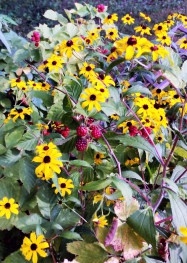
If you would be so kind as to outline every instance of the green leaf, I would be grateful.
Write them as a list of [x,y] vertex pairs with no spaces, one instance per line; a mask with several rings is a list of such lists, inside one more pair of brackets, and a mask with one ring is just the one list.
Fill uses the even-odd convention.
[[1,143],[0,145],[0,154],[2,154],[6,152],[7,150]]
[[80,95],[82,91],[82,85],[78,84],[77,81],[73,80],[72,80],[70,84],[70,85],[67,86],[66,89],[69,95],[76,100],[78,100]]
[[76,260],[81,263],[86,263],[90,262],[95,263],[101,263],[105,262],[108,258],[108,253],[97,243],[90,244],[85,242],[80,241],[76,241],[67,244],[67,248],[68,252],[73,253],[71,254],[77,255]]
[[77,138],[75,136],[73,137],[69,137],[69,138],[62,141],[62,145],[59,146],[60,151],[63,153],[68,153],[72,151],[75,147],[75,143]]
[[120,64],[126,60],[123,58],[119,58],[121,59],[118,59],[114,61],[110,64],[106,70],[106,75],[108,75],[111,70],[116,66]]
[[184,158],[187,159],[187,150],[184,149],[180,147],[176,147],[174,151],[175,154],[179,155],[179,156]]
[[58,224],[64,229],[68,227],[73,227],[80,221],[80,217],[75,212],[71,211],[68,209],[62,209],[57,217],[53,222],[55,223],[53,224]]
[[94,181],[85,185],[86,186],[81,187],[82,190],[86,190],[90,191],[99,190],[106,188],[107,186],[111,184],[112,180],[111,178],[109,178],[105,179],[96,181]]
[[59,14],[55,11],[51,10],[47,10],[44,14],[43,16],[51,20],[57,20],[57,15]]
[[40,133],[38,130],[32,131],[34,133],[32,134],[31,132],[27,132],[23,135],[22,139],[18,142],[17,147],[18,147],[25,150],[30,151],[35,150],[35,148],[37,144],[39,139]]
[[144,150],[150,153],[156,158],[157,158],[158,161],[161,162],[160,158],[157,153],[154,147],[147,141],[143,138],[139,136],[133,137],[132,137],[128,135],[123,135],[125,136],[120,136],[119,138],[121,142],[122,144],[123,142],[123,145],[127,146],[131,146],[136,148]]
[[127,224],[137,233],[149,244],[150,244],[154,247],[156,247],[156,231],[154,223],[153,213],[151,208],[149,207],[143,210],[139,210],[135,212],[129,217],[127,219]]
[[0,29],[0,39],[7,49],[10,54],[11,54],[11,51],[10,46],[4,35],[1,31]]
[[108,89],[110,93],[110,97],[112,97],[114,102],[117,103],[121,102],[120,101],[120,95],[117,88],[111,86],[111,87],[108,88]]
[[71,101],[67,95],[64,97],[63,103],[63,107],[64,111],[69,112],[72,110],[72,105]]
[[63,237],[67,239],[82,240],[83,240],[81,236],[77,233],[76,232],[66,231],[67,232],[63,232],[60,236],[61,237]]
[[159,260],[157,260],[153,258],[146,256],[143,257],[146,262],[147,263],[163,263],[163,261]]
[[173,181],[168,178],[163,178],[164,181],[168,184],[170,189],[172,190],[176,193],[180,192],[179,191],[179,188],[178,187]]
[[70,37],[71,38],[72,38],[77,35],[78,31],[78,30],[77,26],[73,25],[75,24],[69,23],[67,25],[67,32]]
[[187,82],[187,61],[184,61],[183,66],[182,64],[181,72],[183,81]]
[[5,154],[0,155],[0,165],[4,166],[7,167],[5,166],[10,166],[17,162],[21,157],[20,153],[21,152],[15,149],[11,150],[9,150],[4,153]]
[[6,263],[13,263],[11,262],[18,263],[28,263],[28,260],[25,259],[20,250],[17,251],[11,254],[7,257],[6,258],[3,262]]
[[75,166],[79,167],[83,166],[84,167],[88,167],[93,169],[93,167],[87,162],[83,160],[72,160],[74,161],[69,161],[69,164]]
[[37,177],[36,178],[35,172],[35,168],[36,168],[38,164],[32,162],[31,159],[26,158],[22,158],[19,163],[19,173],[20,179],[22,182],[24,186],[30,194],[30,191],[35,185]]
[[135,93],[147,94],[152,96],[152,92],[151,94],[150,90],[143,86],[139,85],[135,85],[135,86],[130,87],[127,91],[123,93],[123,96],[125,96]]
[[57,201],[57,196],[54,192],[54,191],[51,186],[52,185],[45,185],[41,186],[41,187],[38,192],[36,196],[37,201],[39,209],[44,218],[49,219],[51,219],[51,213],[54,206],[56,205]]
[[7,148],[11,148],[17,145],[17,143],[21,140],[23,133],[25,129],[25,127],[21,126],[22,127],[15,128],[14,131],[10,132],[5,135],[5,143]]
[[122,177],[127,178],[135,179],[143,182],[142,177],[141,179],[140,175],[133,171],[122,171]]
[[61,120],[63,113],[63,106],[61,100],[60,102],[56,103],[55,104],[51,106],[50,110],[48,112],[47,119],[51,121],[61,121]]
[[112,181],[118,190],[120,190],[127,203],[128,206],[131,202],[132,198],[132,191],[130,187],[127,183],[120,179],[116,177],[111,177]]
[[182,225],[182,227],[187,227],[187,207],[185,203],[176,195],[178,194],[176,194],[171,191],[167,191],[169,195],[169,198],[171,206],[174,227],[176,228],[178,233],[180,233],[179,229]]
[[19,229],[25,233],[29,233],[30,231],[34,231],[35,233],[37,225],[41,225],[42,223],[47,222],[44,219],[37,214],[30,214],[32,215],[27,216],[29,215],[23,216],[16,221],[15,226]]
[[52,96],[45,91],[33,91],[32,93],[32,97],[40,98],[47,107],[48,105],[48,107],[52,105],[53,103],[53,96]]

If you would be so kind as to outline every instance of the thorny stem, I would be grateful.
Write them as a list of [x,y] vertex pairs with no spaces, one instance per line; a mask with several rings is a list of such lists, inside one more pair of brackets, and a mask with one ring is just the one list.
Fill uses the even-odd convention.
[[122,101],[122,102],[126,107],[133,115],[135,118],[140,124],[149,138],[149,139],[155,150],[159,158],[162,165],[163,166],[164,166],[164,162],[158,151],[156,146],[149,134],[142,123],[141,122],[139,118],[138,117],[134,112],[128,105],[125,101]]
[[102,133],[101,137],[102,135],[102,138],[106,144],[109,150],[111,155],[116,163],[116,164],[118,168],[118,173],[121,178],[122,176],[121,171],[121,167],[120,163],[114,153],[110,145]]

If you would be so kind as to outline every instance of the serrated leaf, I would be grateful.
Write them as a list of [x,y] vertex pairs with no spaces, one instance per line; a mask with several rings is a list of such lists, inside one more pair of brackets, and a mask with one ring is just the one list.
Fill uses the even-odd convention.
[[27,132],[23,135],[22,139],[18,142],[17,147],[18,147],[25,150],[29,151],[34,150],[38,142],[37,136],[39,139],[40,133],[39,131],[33,131],[34,134],[30,133],[32,132]]
[[77,26],[73,25],[75,24],[69,23],[67,25],[67,33],[69,34],[70,38],[72,38],[77,35],[78,31],[78,30]]
[[22,158],[19,163],[19,173],[20,179],[22,182],[24,186],[30,194],[30,191],[35,185],[37,177],[36,177],[35,173],[35,169],[37,166],[37,164],[32,162],[32,160],[27,158]]
[[75,99],[77,101],[79,98],[82,91],[82,85],[80,85],[80,82],[78,85],[77,81],[73,80],[72,80],[70,84],[70,85],[67,86],[66,89],[69,95]]
[[69,210],[70,209],[62,209],[57,217],[53,222],[60,225],[62,228],[73,227],[80,221],[80,217],[74,212]]
[[2,154],[6,152],[7,150],[1,143],[0,145],[0,154]]
[[156,247],[156,231],[154,223],[153,213],[151,208],[149,207],[143,210],[139,210],[135,212],[129,217],[127,219],[127,224],[137,233],[149,244],[150,244],[154,247]]
[[83,166],[84,167],[88,167],[93,169],[93,167],[87,162],[83,160],[72,160],[74,161],[69,161],[69,164],[75,166],[79,167]]
[[23,216],[16,221],[15,226],[19,229],[25,233],[29,233],[30,231],[34,231],[35,233],[37,225],[41,225],[42,223],[47,222],[44,219],[37,214],[32,214],[28,216]]
[[10,166],[17,162],[21,157],[20,151],[19,151],[15,149],[11,150],[9,150],[4,153],[1,155],[0,156],[0,165],[5,166],[5,167]]
[[15,131],[10,132],[5,135],[5,143],[7,148],[11,148],[17,145],[17,143],[21,140],[23,133],[25,129],[25,127],[21,126],[22,127],[18,127],[13,130]]
[[99,181],[94,181],[85,185],[86,186],[81,187],[82,190],[89,190],[87,191],[100,190],[106,188],[107,186],[111,184],[112,180],[110,177],[110,179],[108,178],[109,179],[97,180]]
[[11,254],[7,257],[6,258],[3,262],[6,263],[13,263],[11,262],[18,263],[28,263],[28,262],[22,254],[20,250],[17,251]]
[[54,192],[54,191],[51,186],[52,185],[43,185],[39,190],[36,196],[37,201],[39,209],[44,218],[49,219],[51,219],[51,213],[54,206],[56,205],[57,201],[57,196]]
[[33,91],[32,94],[33,99],[35,97],[41,99],[45,105],[49,107],[50,106],[53,104],[53,96],[52,96],[45,91]]
[[128,206],[125,200],[121,201],[120,199],[120,201],[116,201],[114,206],[114,210],[116,214],[119,219],[125,221],[129,216],[140,208],[140,206],[138,202],[135,198],[132,198],[131,202],[132,203]]
[[67,95],[66,95],[63,100],[63,107],[64,111],[69,112],[72,110],[72,105],[71,101]]
[[82,240],[83,240],[81,236],[77,233],[76,232],[66,231],[67,232],[63,232],[60,236],[61,237],[63,237],[67,239]]
[[182,227],[187,227],[187,207],[185,203],[177,196],[178,195],[172,192],[173,191],[168,191],[170,203],[171,205],[172,214],[173,218],[173,223],[175,227],[176,228],[178,233],[180,233],[179,229],[182,225]]
[[120,179],[116,177],[111,177],[113,183],[116,187],[119,191],[120,190],[127,203],[127,205],[130,205],[132,198],[132,191],[130,187],[127,183]]
[[76,138],[75,136],[73,137],[68,138],[68,140],[64,140],[62,141],[62,145],[59,146],[60,151],[63,153],[68,153],[72,151],[75,147]]
[[51,107],[48,112],[47,119],[53,121],[61,121],[61,120],[63,113],[63,106],[61,100],[60,102],[56,103],[53,105]]
[[106,251],[97,243],[90,244],[85,242],[80,241],[76,241],[68,244],[67,243],[67,248],[68,252],[73,253],[71,254],[77,255],[76,260],[81,263],[86,263],[90,262],[95,263],[101,263],[105,262],[108,258],[108,255]]

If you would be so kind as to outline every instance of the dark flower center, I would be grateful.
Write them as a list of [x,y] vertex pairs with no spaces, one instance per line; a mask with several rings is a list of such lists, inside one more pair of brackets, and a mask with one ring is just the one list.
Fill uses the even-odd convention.
[[160,142],[162,139],[162,137],[159,136],[158,139]]
[[89,38],[88,40],[87,38],[86,43],[89,44],[90,42]]
[[37,245],[34,243],[33,243],[30,248],[31,248],[32,251],[35,251],[37,249]]
[[23,110],[21,109],[17,109],[18,114],[19,113],[23,112]]
[[44,83],[42,83],[42,87],[45,87],[47,85]]
[[155,102],[154,107],[155,109],[159,109],[160,108],[160,104],[156,103]]
[[25,90],[27,88],[23,87],[22,86],[22,90]]
[[126,17],[126,20],[130,20],[130,17]]
[[111,50],[111,52],[114,52],[117,48],[116,47],[112,47]]
[[158,30],[162,30],[162,26],[158,26]]
[[161,117],[160,115],[160,121],[164,120],[163,119],[162,115]]
[[161,89],[157,89],[156,92],[158,94],[162,93],[161,92]]
[[104,92],[105,90],[104,89],[100,89],[100,92]]
[[10,209],[11,206],[10,203],[7,203],[3,206],[7,209]]
[[164,41],[166,38],[166,36],[163,36]]
[[129,127],[133,125],[132,124],[131,122],[127,122],[127,124],[125,124]]
[[49,163],[51,160],[50,156],[45,156],[43,160],[44,163]]
[[49,62],[46,60],[42,63],[45,65]]
[[96,97],[93,93],[90,97],[91,102],[92,101],[95,101],[96,99]]
[[73,41],[72,40],[68,40],[70,41],[67,41],[66,45],[69,47],[71,47],[73,45]]
[[177,99],[179,98],[179,95],[175,94],[177,95],[174,95],[174,98]]
[[56,65],[57,63],[58,62],[54,61],[53,60],[52,65]]
[[144,110],[147,110],[149,108],[148,105],[144,104],[143,107]]
[[108,17],[106,18],[111,19],[112,17],[112,15],[108,15]]
[[47,151],[49,148],[50,147],[47,146],[43,147],[43,150]]
[[36,86],[35,82],[33,85],[34,86]]
[[113,32],[108,33],[111,35],[112,35],[115,33]]
[[94,33],[90,34],[93,36],[96,34]]
[[156,46],[154,46],[150,48],[152,52],[153,51],[157,51],[158,49],[158,47]]
[[187,40],[184,40],[183,43],[186,44],[187,44]]
[[104,80],[104,74],[99,74],[99,78],[102,80]]
[[20,82],[21,80],[20,79],[16,79],[16,82]]
[[96,159],[100,159],[100,155],[98,153],[96,156]]
[[86,71],[91,71],[93,69],[89,66],[87,66],[86,69]]
[[63,183],[59,186],[62,188],[66,188],[66,184],[64,183]]
[[142,25],[142,29],[144,29],[144,31],[147,27],[148,26]]
[[137,39],[132,37],[130,37],[127,42],[128,45],[136,45],[137,43]]

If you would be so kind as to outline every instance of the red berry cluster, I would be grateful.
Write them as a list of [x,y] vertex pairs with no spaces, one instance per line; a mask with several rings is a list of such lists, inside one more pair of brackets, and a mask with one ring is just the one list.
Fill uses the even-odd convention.
[[34,42],[35,42],[35,46],[38,47],[39,45],[40,40],[40,36],[39,32],[35,31],[34,31],[32,36],[31,37],[31,41]]
[[71,130],[67,127],[69,126],[64,125],[60,122],[54,122],[54,124],[52,126],[55,131],[55,132],[60,134],[64,137],[67,137],[69,135],[70,131]]

